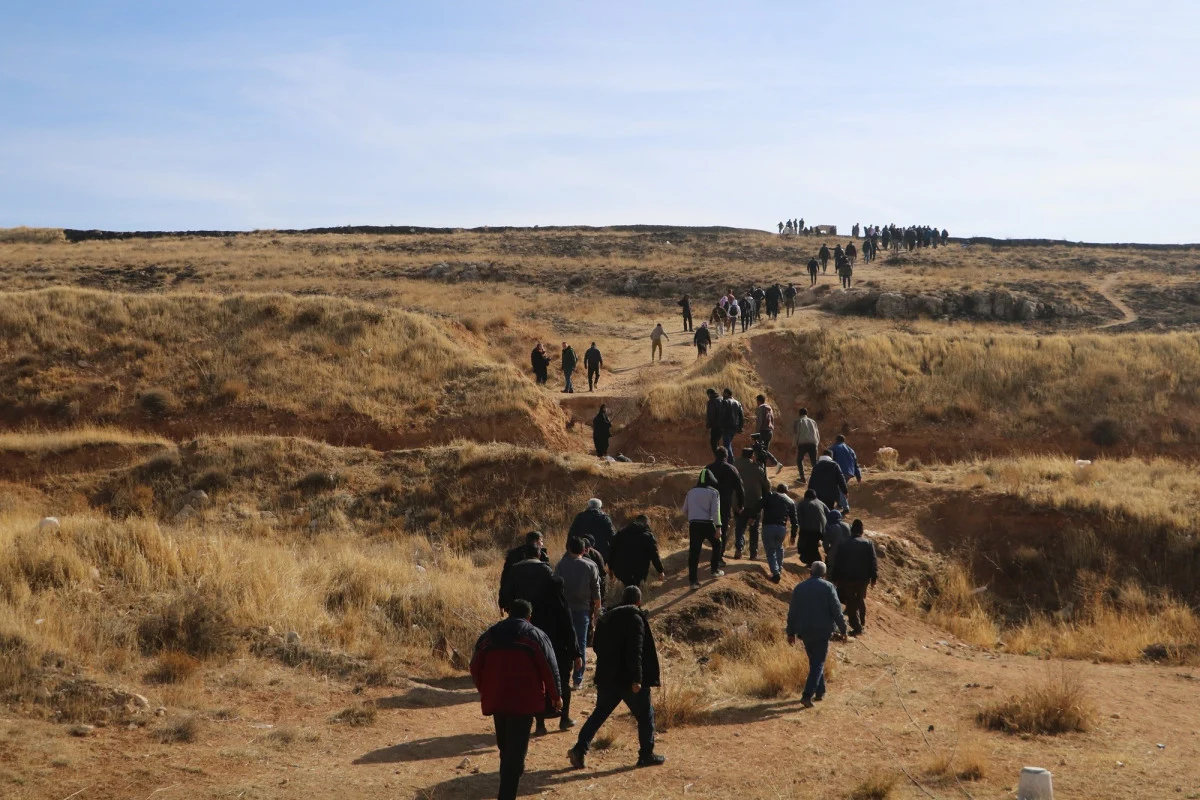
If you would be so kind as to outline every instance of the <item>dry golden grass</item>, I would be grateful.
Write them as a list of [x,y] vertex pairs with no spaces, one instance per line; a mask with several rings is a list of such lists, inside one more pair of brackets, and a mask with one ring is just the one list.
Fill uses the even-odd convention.
[[978,742],[973,740],[966,743],[959,742],[951,751],[939,753],[933,756],[924,763],[921,771],[926,777],[946,782],[955,781],[967,781],[971,782],[983,780],[988,774],[991,762],[986,749]]
[[185,419],[204,413],[224,415],[225,425],[309,424],[322,433],[331,425],[373,424],[382,430],[424,433],[468,430],[475,420],[510,417],[514,428],[531,441],[541,439],[532,418],[535,408],[552,418],[557,412],[529,380],[459,340],[447,326],[419,316],[331,298],[300,299],[279,295],[219,297],[193,294],[127,295],[63,289],[0,296],[0,357],[14,367],[3,374],[7,404],[53,425],[75,416],[88,420],[152,421],[182,413]]
[[171,442],[165,438],[151,434],[112,427],[86,426],[53,431],[10,431],[0,432],[0,451],[41,454],[46,453],[57,453],[80,448],[111,445],[137,447],[146,446],[171,446]]
[[1058,335],[910,334],[895,332],[860,335],[824,331],[784,333],[779,349],[801,374],[807,392],[853,427],[894,431],[927,423],[986,427],[995,436],[1021,436],[1039,439],[1065,432],[1105,447],[1144,439],[1157,446],[1167,429],[1177,441],[1192,441],[1200,397],[1200,335],[1190,333],[1110,335]]
[[658,730],[667,731],[673,728],[704,724],[710,718],[713,708],[713,703],[703,691],[688,683],[671,681],[655,692],[654,699],[655,719]]
[[885,800],[890,797],[899,779],[894,772],[877,771],[869,776],[852,789],[847,796],[849,800]]
[[967,643],[985,647],[994,647],[1000,637],[997,624],[982,602],[965,569],[956,564],[951,564],[937,576],[930,590],[931,596],[928,617],[932,623],[947,630]]
[[0,228],[0,244],[35,244],[42,245],[60,243],[65,243],[62,229],[50,228],[39,228],[21,226],[12,228]]
[[1078,673],[1063,667],[1047,670],[1046,676],[1036,682],[1032,682],[1019,693],[1005,700],[993,704],[980,711],[977,717],[978,723],[985,728],[1011,733],[1027,733],[1053,735],[1088,731],[1095,716],[1095,709]]
[[[809,665],[803,646],[788,646],[785,641],[755,645],[739,660],[722,665],[722,677],[730,692],[737,695],[760,699],[773,699],[801,693],[808,675]],[[825,678],[827,682],[835,681],[836,663],[832,656],[826,660]]]
[[680,380],[654,386],[647,391],[644,401],[645,409],[650,419],[659,422],[704,418],[707,401],[706,389],[713,388],[720,393],[726,388],[732,389],[734,396],[742,402],[748,416],[748,426],[753,424],[754,396],[763,390],[762,382],[754,372],[746,357],[746,344],[734,341],[731,345],[718,348],[707,358],[698,361],[688,369]]

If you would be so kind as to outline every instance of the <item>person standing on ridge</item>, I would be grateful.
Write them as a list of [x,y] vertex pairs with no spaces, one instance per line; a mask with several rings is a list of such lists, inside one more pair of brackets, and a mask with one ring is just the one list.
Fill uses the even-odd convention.
[[658,323],[651,333],[650,336],[652,344],[652,352],[651,361],[653,364],[655,351],[658,353],[660,363],[662,361],[663,351],[662,339],[669,339],[670,337],[666,333],[661,323]]
[[533,608],[526,600],[515,600],[509,612],[508,618],[491,626],[477,640],[470,666],[471,677],[480,694],[482,714],[493,717],[500,758],[499,800],[515,800],[523,773],[534,717],[548,707],[558,711],[563,706],[558,687],[561,681],[552,644],[544,633],[529,622]]
[[593,434],[593,440],[596,451],[597,457],[602,458],[607,457],[612,426],[612,422],[607,412],[607,405],[602,403],[592,422]]
[[708,469],[703,469],[699,475],[697,485],[690,490],[685,497],[683,505],[683,512],[689,523],[688,573],[690,588],[694,590],[701,588],[698,578],[699,557],[703,546],[706,542],[710,544],[711,550],[710,568],[712,576],[716,578],[724,575],[720,565],[721,547],[717,532],[721,525],[721,497],[715,486],[717,480],[709,478]]
[[797,465],[800,483],[805,483],[805,473],[803,461],[805,455],[809,456],[810,464],[814,469],[817,461],[817,452],[820,442],[820,434],[815,421],[810,418],[806,408],[800,408],[799,417],[793,424],[793,442],[797,450]]
[[688,332],[693,330],[693,322],[691,308],[691,302],[688,294],[684,294],[681,300],[677,301],[681,309],[683,320],[683,331]]
[[601,352],[598,348],[596,342],[593,341],[587,351],[585,351],[584,361],[587,374],[589,391],[593,391],[598,385],[600,374],[600,370],[603,364],[603,358]]
[[823,701],[826,690],[824,674],[831,636],[837,630],[845,638],[847,627],[835,586],[824,579],[827,569],[823,562],[817,561],[810,565],[810,578],[797,584],[792,594],[787,617],[786,631],[788,644],[793,646],[798,638],[804,645],[809,663],[809,669],[801,699],[802,706],[812,709],[814,701]]
[[551,362],[550,358],[546,352],[542,343],[537,342],[535,347],[531,353],[531,365],[538,385],[545,385],[548,381],[548,368]]
[[565,386],[562,393],[574,393],[572,380],[574,371],[578,363],[578,358],[573,348],[566,341],[562,342],[561,365],[565,380]]
[[605,613],[597,625],[594,640],[594,648],[597,660],[595,675],[597,690],[596,706],[581,728],[577,742],[568,752],[570,763],[576,769],[584,769],[590,744],[602,725],[622,701],[637,722],[639,745],[637,767],[659,766],[666,758],[654,751],[656,735],[651,689],[660,685],[659,660],[647,613],[641,609],[642,593],[638,586],[627,586],[622,594],[622,604]]

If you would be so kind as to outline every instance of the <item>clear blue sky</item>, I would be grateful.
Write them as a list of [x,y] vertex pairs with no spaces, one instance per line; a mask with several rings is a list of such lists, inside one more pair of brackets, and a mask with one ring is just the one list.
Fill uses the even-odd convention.
[[791,215],[813,223],[928,223],[966,234],[1104,241],[1199,241],[1200,230],[1200,1],[1125,2],[1060,0],[839,2],[333,2],[13,2],[7,3],[0,61],[0,224],[132,229],[255,228],[388,223],[443,226],[650,223],[769,227]]

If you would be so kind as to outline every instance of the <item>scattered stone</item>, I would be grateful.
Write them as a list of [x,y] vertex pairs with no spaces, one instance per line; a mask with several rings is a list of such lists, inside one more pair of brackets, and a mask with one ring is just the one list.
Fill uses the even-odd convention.
[[131,694],[131,700],[133,701],[134,705],[140,708],[149,708],[150,704],[148,699],[144,696],[139,694]]
[[174,517],[174,521],[177,523],[183,523],[190,520],[196,516],[196,511],[191,505],[184,505],[178,513]]
[[182,498],[182,504],[186,506],[191,506],[195,508],[205,508],[209,502],[209,496],[205,491],[196,489],[189,492]]
[[155,716],[159,717],[163,717],[167,716],[167,709],[161,706],[155,709]]
[[285,637],[287,644],[292,645],[297,645],[301,643],[301,638],[299,634],[295,631],[289,631]]
[[472,765],[472,761],[468,758],[464,757],[460,762],[457,767],[458,770],[469,769]]
[[88,724],[80,724],[72,727],[68,731],[71,736],[80,737],[86,737],[91,735],[95,730],[95,726]]
[[46,517],[39,521],[38,528],[39,533],[51,533],[59,531],[61,526],[59,520],[55,517]]

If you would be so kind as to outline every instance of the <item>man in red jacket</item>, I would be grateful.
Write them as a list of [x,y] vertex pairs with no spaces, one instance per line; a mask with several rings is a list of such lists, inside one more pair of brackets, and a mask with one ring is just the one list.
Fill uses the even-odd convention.
[[500,756],[500,781],[498,800],[515,800],[526,757],[534,717],[545,712],[548,705],[559,711],[563,705],[559,691],[560,679],[554,648],[545,633],[531,624],[532,606],[527,600],[517,599],[508,604],[509,617],[488,629],[477,641],[470,667],[474,683],[481,695],[482,714],[493,717]]

